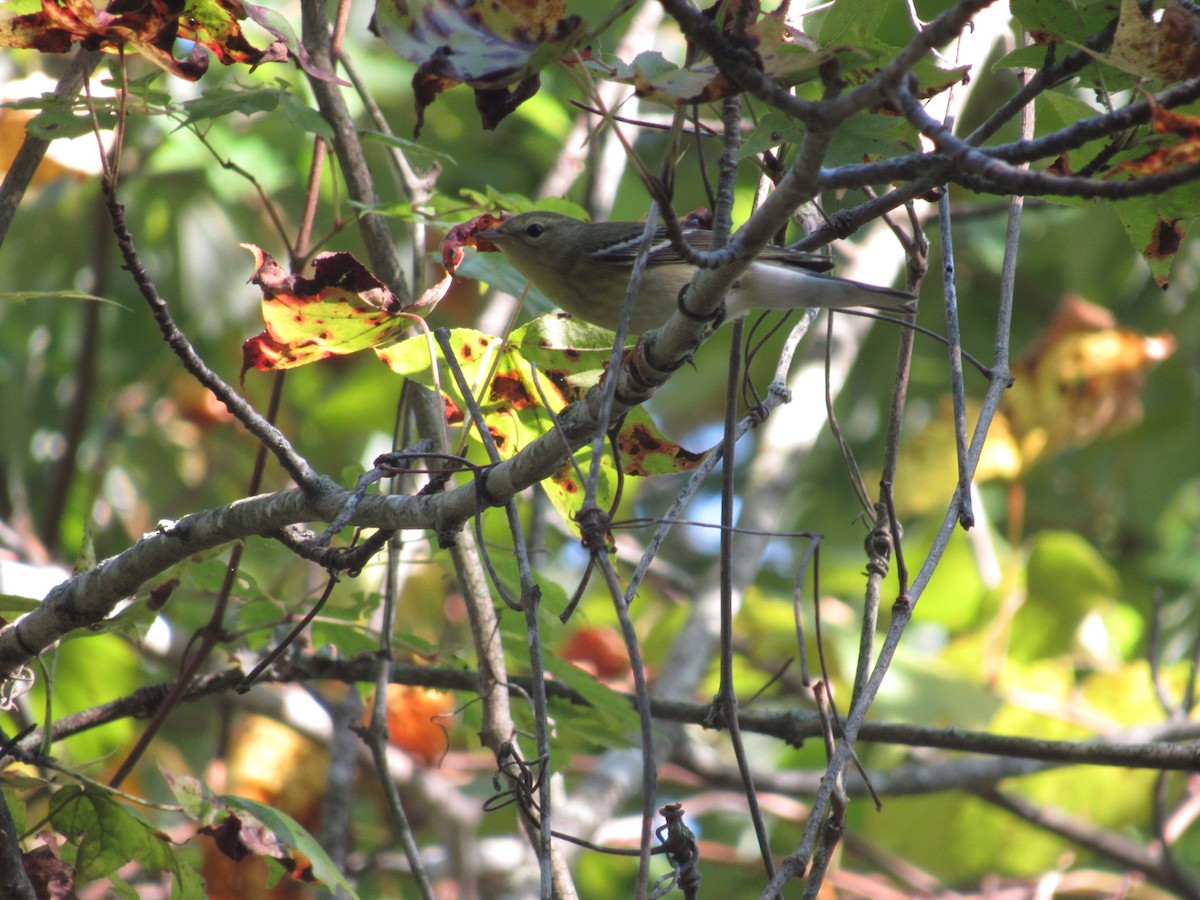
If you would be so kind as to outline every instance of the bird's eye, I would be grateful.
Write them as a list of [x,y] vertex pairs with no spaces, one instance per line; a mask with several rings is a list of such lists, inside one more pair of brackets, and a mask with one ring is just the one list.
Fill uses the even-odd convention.
[[526,234],[532,238],[538,238],[545,232],[545,227],[539,223],[532,223],[526,229]]

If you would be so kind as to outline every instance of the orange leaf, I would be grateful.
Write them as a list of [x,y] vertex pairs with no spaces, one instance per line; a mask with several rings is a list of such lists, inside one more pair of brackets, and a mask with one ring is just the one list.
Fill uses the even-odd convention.
[[1181,139],[1178,143],[1156,149],[1139,159],[1125,162],[1111,171],[1108,175],[1124,172],[1141,175],[1147,175],[1165,172],[1200,161],[1200,117],[1183,114],[1158,107],[1149,96],[1147,101],[1151,107],[1153,128],[1156,133],[1175,136]]
[[447,730],[442,721],[450,716],[453,708],[453,695],[424,687],[393,684],[387,687],[387,719],[390,743],[408,752],[417,760],[426,765],[434,764],[447,750]]

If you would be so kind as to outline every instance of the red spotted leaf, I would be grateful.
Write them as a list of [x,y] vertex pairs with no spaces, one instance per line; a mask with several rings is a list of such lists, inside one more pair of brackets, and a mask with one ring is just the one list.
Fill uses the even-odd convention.
[[255,256],[255,270],[250,282],[260,286],[266,331],[244,342],[242,375],[251,368],[264,371],[297,367],[335,355],[344,355],[392,342],[411,322],[401,314],[408,308],[350,253],[326,253],[313,260],[313,277],[290,275],[267,253],[253,244],[242,244]]
[[[599,379],[611,355],[611,333],[570,319],[547,315],[516,331],[508,342],[472,330],[456,329],[450,337],[454,354],[483,412],[485,422],[502,458],[510,457],[554,428],[553,418],[567,405],[580,399]],[[617,438],[624,473],[631,475],[665,474],[692,469],[700,458],[663,436],[646,411],[640,408],[630,412]],[[466,402],[442,363],[439,378],[435,380],[428,343],[416,338],[376,350],[384,362],[397,373],[442,390],[448,425],[462,424]],[[544,484],[551,501],[571,527],[577,530],[574,517],[583,504],[584,489],[573,465],[569,461]],[[618,475],[608,454],[602,464],[598,502],[605,507],[614,497]],[[574,456],[585,473],[592,457],[588,446]]]

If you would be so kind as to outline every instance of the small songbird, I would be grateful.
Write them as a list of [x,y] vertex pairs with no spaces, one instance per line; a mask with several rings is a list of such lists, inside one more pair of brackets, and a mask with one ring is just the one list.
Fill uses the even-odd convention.
[[[478,232],[475,237],[493,242],[511,263],[524,276],[564,310],[583,320],[610,330],[616,330],[644,225],[636,222],[589,223],[552,212],[532,212],[511,217],[493,229]],[[783,247],[767,247],[731,287],[726,297],[726,319],[735,319],[757,309],[830,308],[866,307],[894,313],[913,312],[915,299],[913,294],[820,274],[832,267],[828,262]],[[680,292],[698,270],[675,253],[662,227],[654,239],[629,327],[635,335],[663,325],[675,310]],[[712,248],[712,231],[700,229],[683,229],[689,245],[703,252]]]

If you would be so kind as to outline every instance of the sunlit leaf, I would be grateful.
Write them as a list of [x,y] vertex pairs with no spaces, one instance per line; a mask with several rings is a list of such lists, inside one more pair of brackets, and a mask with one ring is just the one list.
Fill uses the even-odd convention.
[[1118,575],[1095,548],[1079,535],[1067,532],[1043,532],[1031,539],[1027,575],[1027,597],[1013,619],[1009,644],[1009,655],[1018,661],[1067,655],[1077,648],[1080,639],[1079,628],[1090,613],[1114,605],[1120,592]]
[[1116,4],[1109,0],[1011,0],[1011,12],[1021,23],[1035,43],[1044,44],[1055,42],[1081,44],[1116,17]]
[[272,111],[278,106],[285,92],[277,88],[263,88],[243,89],[223,87],[207,91],[199,98],[182,103],[186,116],[183,124],[190,124],[235,113],[249,116],[258,113]]
[[255,270],[251,280],[263,290],[262,308],[266,331],[246,341],[243,347],[243,375],[249,370],[269,371],[305,365],[335,355],[349,354],[387,342],[411,325],[411,321],[398,315],[405,308],[398,298],[349,253],[329,253],[318,256],[313,263],[314,273],[312,278],[288,275],[269,254],[252,244],[242,244],[255,256]]
[[[612,333],[577,321],[548,315],[513,333],[508,343],[473,330],[455,329],[450,337],[457,360],[480,405],[490,433],[502,458],[508,458],[554,428],[553,417],[597,382],[611,354]],[[694,467],[699,458],[663,436],[643,409],[634,409],[626,419],[617,438],[625,473],[643,475],[676,472]],[[431,387],[435,386],[429,343],[422,337],[377,350],[380,357],[393,371]],[[569,461],[543,484],[556,508],[573,526],[573,516],[583,502],[583,484]],[[461,425],[467,421],[466,402],[449,372],[439,364],[447,425]],[[598,501],[602,507],[611,502],[616,486],[616,472],[606,454]],[[575,455],[578,463],[586,473],[591,449],[586,447]]]

